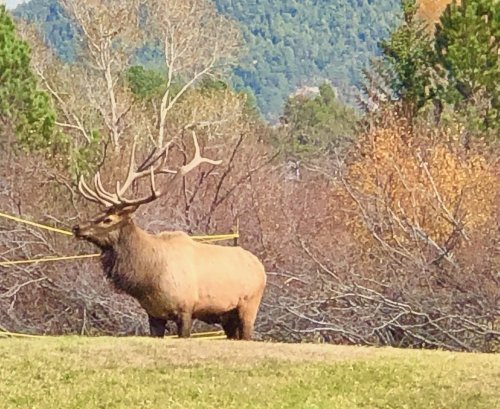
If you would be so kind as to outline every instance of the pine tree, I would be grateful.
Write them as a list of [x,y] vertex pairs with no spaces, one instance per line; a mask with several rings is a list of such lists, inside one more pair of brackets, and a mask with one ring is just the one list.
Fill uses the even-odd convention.
[[437,26],[435,40],[435,45],[438,61],[444,69],[444,76],[448,83],[447,87],[441,90],[443,99],[450,103],[458,110],[468,115],[469,119],[485,130],[498,130],[500,125],[500,5],[497,0],[463,0],[459,6],[454,2],[447,7]]
[[392,78],[390,86],[396,97],[410,107],[410,111],[414,114],[432,97],[433,66],[435,62],[435,55],[433,49],[433,40],[428,30],[428,26],[417,16],[418,6],[416,0],[404,0],[402,3],[404,15],[403,23],[393,32],[389,38],[381,43],[385,61]]
[[50,147],[54,142],[53,137],[54,133],[55,113],[51,106],[49,96],[37,87],[37,80],[30,67],[30,49],[27,43],[17,36],[14,24],[4,5],[0,5],[0,131],[3,135],[7,127],[13,130],[21,146],[29,150],[37,150]]
[[284,151],[291,156],[303,159],[312,159],[322,155],[330,153],[335,149],[345,147],[354,137],[358,118],[355,111],[341,102],[337,97],[335,91],[330,84],[324,83],[319,88],[319,92],[316,96],[299,95],[289,98],[285,106],[284,113],[280,120],[286,125],[287,133],[284,139]]

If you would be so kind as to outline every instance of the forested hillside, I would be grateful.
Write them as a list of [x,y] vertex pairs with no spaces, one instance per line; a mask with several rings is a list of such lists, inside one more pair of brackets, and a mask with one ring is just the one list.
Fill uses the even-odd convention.
[[[319,85],[325,80],[331,81],[343,99],[352,102],[361,78],[361,68],[366,67],[370,58],[378,53],[378,41],[386,37],[395,26],[399,13],[399,0],[376,2],[369,0],[315,0],[299,1],[215,0],[219,12],[238,21],[243,34],[244,48],[240,54],[240,60],[233,72],[233,82],[236,89],[246,88],[252,91],[263,114],[274,119],[281,111],[288,95],[299,87],[306,85]],[[34,0],[18,7],[15,15],[42,25],[48,43],[55,47],[64,59],[74,59],[76,45],[73,41],[73,28],[63,13],[57,0]],[[150,53],[142,52],[140,56],[142,61],[155,62]]]
[[216,0],[218,8],[221,12],[238,20],[241,24],[248,52],[235,70],[235,87],[249,87],[255,94],[262,111],[267,114],[280,112],[286,97],[298,87],[306,85],[318,85],[326,79],[331,81],[345,99],[352,102],[361,78],[361,70],[378,51],[378,41],[387,36],[395,25],[399,15],[399,0],[376,1],[366,0],[308,0],[304,1],[288,0],[278,2],[270,0]]

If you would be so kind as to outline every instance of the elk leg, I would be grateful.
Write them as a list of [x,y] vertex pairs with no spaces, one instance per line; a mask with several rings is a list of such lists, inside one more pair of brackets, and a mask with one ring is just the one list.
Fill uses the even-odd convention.
[[251,340],[253,333],[253,324],[252,320],[244,316],[247,314],[241,314],[244,315],[240,318],[239,327],[239,334],[238,339],[243,340]]
[[239,328],[240,322],[237,309],[229,312],[222,317],[221,323],[225,333],[228,339],[238,339],[239,335]]
[[184,338],[189,338],[191,334],[192,320],[192,313],[182,312],[178,318],[177,322],[178,332],[178,336]]
[[163,338],[165,333],[166,321],[165,319],[157,318],[148,315],[149,324],[150,330],[150,334],[152,337],[156,337]]
[[239,324],[239,340],[251,340],[253,333],[253,329],[260,303],[261,297],[259,296],[249,300],[243,305],[238,308]]

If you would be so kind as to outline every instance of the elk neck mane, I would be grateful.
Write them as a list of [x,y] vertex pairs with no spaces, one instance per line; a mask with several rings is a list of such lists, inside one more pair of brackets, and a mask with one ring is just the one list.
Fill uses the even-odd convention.
[[146,264],[149,257],[142,254],[144,245],[143,238],[149,235],[132,222],[121,226],[117,242],[102,248],[101,259],[101,263],[107,277],[117,289],[122,291],[134,297],[140,298],[146,293],[151,291],[155,286],[155,277],[149,272],[151,271]]

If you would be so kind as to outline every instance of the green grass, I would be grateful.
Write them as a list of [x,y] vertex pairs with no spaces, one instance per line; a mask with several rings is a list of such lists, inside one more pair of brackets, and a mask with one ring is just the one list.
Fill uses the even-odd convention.
[[251,342],[165,339],[60,337],[41,339],[0,339],[0,408],[266,408],[337,409],[366,408],[489,409],[500,408],[500,355],[462,354],[437,351],[417,351],[303,344],[290,345]]

